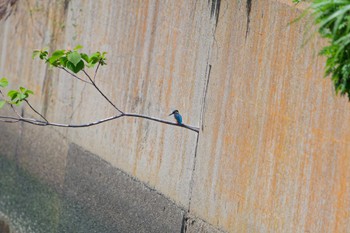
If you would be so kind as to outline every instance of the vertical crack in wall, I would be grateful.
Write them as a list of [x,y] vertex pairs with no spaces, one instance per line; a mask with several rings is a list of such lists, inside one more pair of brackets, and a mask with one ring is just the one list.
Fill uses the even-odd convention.
[[185,233],[187,229],[187,222],[188,218],[187,217],[187,213],[184,213],[182,221],[181,230],[180,231],[181,233]]
[[[215,32],[218,22],[219,17],[220,7],[221,0],[212,0],[210,10],[210,20],[214,18],[214,22],[211,25],[212,34],[211,38],[211,42],[209,43],[207,56],[206,60],[207,60],[205,73],[204,78],[204,83],[205,81],[203,92],[201,104],[200,116],[200,120],[199,124],[202,131],[204,130],[204,116],[207,96],[210,78],[212,65],[210,63],[211,54],[213,43],[215,40]],[[197,135],[193,162],[192,171],[189,190],[189,195],[187,207],[188,207],[187,211],[184,215],[182,224],[181,228],[181,232],[183,233],[187,232],[187,229],[189,225],[191,207],[193,190],[195,176],[196,164],[197,157],[200,132]],[[210,2],[208,0],[208,5]]]
[[[210,18],[216,17],[215,18],[215,27],[216,27],[218,23],[220,10],[221,0],[211,0],[211,5]],[[210,0],[208,0],[208,4],[210,4]]]
[[246,5],[247,17],[246,30],[245,39],[246,39],[249,32],[250,18],[251,9],[252,5],[252,0],[247,0]]
[[191,208],[192,195],[194,182],[194,177],[196,165],[196,159],[198,148],[199,136],[199,132],[197,135],[196,141],[196,145],[195,149],[194,158],[192,169],[191,179],[190,181],[189,194],[188,205],[187,203],[188,208],[186,213],[184,213],[183,221],[181,229],[181,233],[185,233],[187,230],[189,216]]
[[[201,130],[204,131],[204,121],[205,123],[204,113],[206,105],[205,106],[206,100],[208,89],[209,83],[211,71],[211,66],[212,68],[211,64],[208,64],[207,62],[207,67],[206,74],[205,76],[207,77],[206,84],[204,88],[204,94],[201,112]],[[208,60],[209,58],[209,53],[208,55]]]

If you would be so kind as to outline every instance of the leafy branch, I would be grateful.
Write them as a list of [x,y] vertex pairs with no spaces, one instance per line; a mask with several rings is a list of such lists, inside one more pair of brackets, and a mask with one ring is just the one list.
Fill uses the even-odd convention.
[[330,75],[334,85],[336,93],[343,95],[347,94],[350,101],[350,0],[334,1],[326,0],[314,0],[311,6],[313,10],[313,15],[315,19],[315,22],[319,27],[318,31],[322,38],[328,39],[329,45],[321,50],[320,54],[327,57],[325,74],[326,76]]
[[[311,15],[314,20],[314,24],[318,26],[318,34],[327,41],[328,45],[321,49],[320,54],[321,55],[326,57],[325,72],[325,77],[330,76],[334,86],[336,94],[347,95],[350,101],[350,0],[309,0],[310,6],[306,11],[307,14],[311,10]],[[295,3],[298,3],[307,0],[291,0]]]
[[[79,81],[92,85],[109,104],[117,111],[116,115],[110,117],[87,123],[81,124],[67,124],[51,122],[32,106],[28,99],[30,95],[35,94],[30,90],[21,86],[18,90],[9,90],[6,97],[1,90],[9,85],[8,80],[5,78],[0,79],[0,109],[8,103],[16,116],[0,116],[0,122],[12,123],[23,122],[39,126],[48,126],[76,128],[88,127],[124,117],[131,117],[140,118],[161,123],[188,129],[197,133],[199,133],[199,128],[191,126],[181,123],[181,124],[141,114],[129,113],[123,111],[113,103],[111,99],[97,86],[96,81],[97,74],[100,67],[106,65],[106,52],[96,52],[90,55],[78,52],[83,47],[79,45],[72,50],[56,50],[50,56],[47,49],[39,50],[35,50],[33,53],[33,58],[37,57],[47,63],[51,66],[62,70],[69,74],[73,78]],[[20,106],[23,102],[41,119],[33,118],[29,118],[19,115],[14,106]],[[96,66],[93,77],[92,77],[86,72],[85,68],[93,68]],[[81,78],[78,73],[85,75]]]

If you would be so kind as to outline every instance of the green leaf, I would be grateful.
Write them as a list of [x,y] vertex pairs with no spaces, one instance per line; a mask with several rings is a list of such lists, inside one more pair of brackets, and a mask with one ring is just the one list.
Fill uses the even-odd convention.
[[67,68],[75,73],[77,73],[83,69],[84,67],[84,63],[82,60],[75,66],[72,62],[68,61],[67,64]]
[[69,61],[67,61],[66,66],[67,68],[75,73],[75,68],[74,64]]
[[62,57],[65,53],[65,50],[57,50],[53,52],[51,56],[53,58],[58,58]]
[[24,92],[29,95],[29,94],[33,94],[35,93],[31,90],[28,89]]
[[7,95],[9,96],[11,100],[12,100],[16,99],[19,93],[18,91],[14,90],[10,90]]
[[26,90],[26,88],[22,87],[20,87],[20,90],[23,94]]
[[32,54],[32,57],[33,59],[41,54],[41,51],[39,50],[34,50]]
[[41,51],[39,57],[39,58],[43,60],[47,58],[48,52],[49,51]]
[[63,65],[61,66],[66,67],[67,65],[67,61],[68,61],[67,57],[61,57],[59,60],[60,65]]
[[19,93],[18,97],[19,101],[21,101],[27,98],[29,96],[24,93]]
[[99,62],[101,66],[106,65],[107,65],[106,60],[104,57],[102,60],[101,58]]
[[68,53],[67,59],[68,57],[68,62],[69,60],[72,64],[73,63],[74,66],[78,66],[77,65],[81,60],[82,59],[80,54],[77,52],[73,52],[69,54]]
[[34,50],[32,54],[32,58],[34,59],[35,57],[39,56],[40,60],[41,58],[42,60],[47,58],[48,52],[46,47],[45,49],[39,50]]
[[2,100],[0,102],[0,109],[5,105],[6,101]]
[[83,53],[81,53],[81,55],[82,59],[86,61],[88,64],[90,60],[87,54]]
[[77,64],[76,69],[76,73],[77,73],[83,69],[84,69],[84,62],[82,60]]
[[102,55],[98,52],[90,56],[89,61],[89,67],[93,67],[94,65],[100,61],[100,55]]
[[77,51],[83,48],[83,46],[82,45],[78,45],[72,50]]
[[65,57],[65,50],[55,50],[57,51],[53,52],[52,56],[48,58],[48,62],[52,65],[54,66],[58,66],[60,64],[59,61],[64,55]]
[[4,87],[8,86],[8,81],[4,76],[1,80],[0,78],[0,87]]

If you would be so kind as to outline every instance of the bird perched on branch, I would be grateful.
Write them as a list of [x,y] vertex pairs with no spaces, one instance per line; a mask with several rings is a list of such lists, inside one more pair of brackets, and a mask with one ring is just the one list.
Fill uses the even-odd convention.
[[174,115],[174,117],[179,125],[183,124],[182,123],[182,117],[179,112],[178,110],[174,110],[170,115],[169,113],[169,116]]

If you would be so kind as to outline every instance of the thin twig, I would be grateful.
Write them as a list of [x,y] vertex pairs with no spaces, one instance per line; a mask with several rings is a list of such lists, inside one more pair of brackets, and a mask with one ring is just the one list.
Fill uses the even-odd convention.
[[8,120],[4,119],[6,120],[0,119],[0,122],[11,123],[16,123],[20,121],[18,120]]
[[96,79],[97,72],[100,66],[100,63],[98,63],[98,64],[95,71],[93,79],[94,83],[95,81],[95,77]]
[[20,121],[28,123],[35,125],[42,126],[51,126],[60,127],[79,128],[87,127],[91,126],[96,125],[109,121],[119,118],[123,116],[121,113],[120,115],[118,115],[110,117],[96,121],[84,124],[66,124],[50,122],[46,122],[31,118],[19,118],[4,116],[0,116],[0,121],[2,122],[6,122],[10,121],[14,122],[18,122]]
[[12,109],[19,118],[23,118],[22,117],[15,109],[13,105],[14,104],[10,104],[11,109]]
[[121,113],[120,115],[118,115],[110,117],[100,120],[97,121],[84,124],[68,124],[54,123],[50,123],[49,121],[48,125],[59,127],[79,128],[87,127],[100,124],[105,122],[113,120],[119,118],[123,116]]
[[49,121],[41,114],[35,109],[34,109],[27,99],[24,99],[24,100],[33,111],[37,114],[43,119],[47,122]]
[[122,112],[117,106],[116,108],[116,105],[112,103],[110,99],[99,89],[95,83],[91,78],[89,74],[84,70],[83,71],[86,76],[87,76],[91,83],[96,89],[110,104],[118,111],[122,114],[124,114],[123,110]]
[[41,123],[39,122],[43,123],[47,123],[45,122],[39,121],[35,119],[30,118],[26,118],[22,117],[20,118],[5,116],[0,116],[0,120],[3,122],[9,121],[16,122],[24,121],[25,122],[32,123],[36,122]]
[[89,84],[91,85],[93,84],[89,82],[85,80],[84,80],[81,78],[80,78],[76,75],[63,67],[59,67],[61,66],[57,67],[65,71],[69,74],[76,78],[77,79],[81,81]]
[[11,108],[14,112],[19,118],[23,118],[22,117],[15,109],[13,105],[13,104],[10,103],[5,100],[5,97],[1,90],[0,89],[0,93],[3,97],[5,101],[9,104]]

